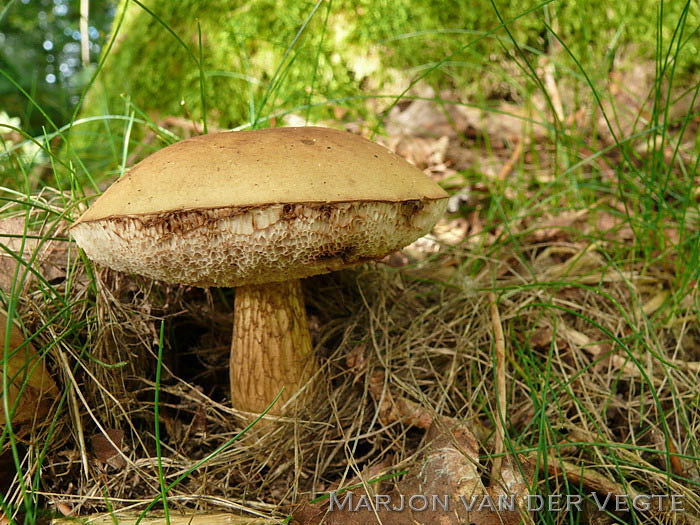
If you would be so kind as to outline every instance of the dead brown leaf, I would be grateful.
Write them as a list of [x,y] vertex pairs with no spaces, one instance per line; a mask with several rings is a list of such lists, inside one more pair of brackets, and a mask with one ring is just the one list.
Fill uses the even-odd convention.
[[[25,340],[19,328],[13,323],[10,328],[8,347],[7,361],[4,366],[8,377],[8,400],[10,408],[18,403],[11,420],[13,424],[20,424],[43,420],[58,394],[58,389],[46,368],[43,360],[30,343],[24,344]],[[6,312],[0,310],[0,353],[4,350],[7,318]],[[0,426],[6,422],[6,414],[0,409]]]
[[[54,280],[65,278],[68,243],[56,241],[43,242],[39,248],[40,232],[27,231],[25,236],[25,217],[11,217],[0,220],[0,244],[4,245],[6,250],[0,250],[0,288],[7,293],[11,290],[17,265],[20,264],[19,272],[27,271],[25,265],[31,264],[38,269],[44,278],[50,282]],[[31,272],[27,272],[27,277],[23,285],[27,286],[35,277]],[[36,256],[36,263],[30,262],[38,248],[39,252]],[[24,263],[18,263],[18,257]]]
[[[427,445],[419,469],[396,484],[394,490],[382,490],[381,485],[375,492],[376,484],[367,485],[363,488],[335,494],[328,500],[300,505],[294,513],[295,523],[304,524],[348,525],[378,523],[385,525],[414,524],[425,524],[456,525],[466,523],[481,525],[513,525],[529,520],[529,516],[523,511],[527,488],[518,468],[507,458],[502,466],[500,479],[492,481],[490,488],[482,484],[478,442],[473,434],[463,425],[451,428],[444,428],[444,421],[436,421],[429,429],[426,435]],[[514,510],[499,509],[499,501],[512,501]]]
[[454,246],[459,244],[464,241],[468,234],[470,225],[466,219],[461,217],[454,219],[450,219],[444,218],[440,219],[433,229],[433,236],[439,241],[449,246]]
[[614,215],[608,212],[602,211],[597,214],[596,226],[597,230],[607,238],[622,241],[634,240],[634,233],[632,229],[629,225],[629,220],[626,218]]
[[73,513],[73,509],[69,506],[63,503],[57,503],[56,505],[56,509],[64,516],[71,516]]
[[[406,106],[402,107],[398,105],[391,110],[385,121],[386,130],[389,136],[440,137],[455,137],[459,134],[463,134],[470,128],[481,129],[482,114],[481,110],[456,104],[440,104],[431,100],[418,99],[412,101]],[[428,90],[424,96],[429,97],[434,96],[434,92]]]
[[95,457],[100,464],[118,469],[123,468],[127,464],[121,452],[122,444],[124,436],[124,431],[120,429],[107,428],[106,431],[106,436],[100,433],[92,436],[91,441]]
[[550,326],[539,326],[535,331],[529,339],[530,344],[535,348],[546,349],[550,347],[552,340],[553,336],[553,332]]
[[402,397],[395,397],[388,388],[385,382],[385,375],[383,370],[376,370],[371,375],[369,379],[369,391],[372,396],[379,406],[378,409],[380,420],[384,425],[389,425],[397,421],[404,421],[404,423],[420,428],[427,429],[433,425],[434,417],[416,403]]
[[430,168],[436,171],[446,171],[445,161],[449,140],[448,136],[443,136],[439,138],[430,138],[395,135],[383,140],[388,148],[415,165],[422,169]]
[[534,242],[548,242],[568,240],[570,235],[569,230],[575,228],[580,231],[589,212],[586,208],[582,210],[577,210],[565,211],[557,215],[546,214],[542,217],[536,220],[530,227],[533,231],[531,237]]
[[619,370],[623,370],[626,377],[639,377],[640,373],[639,369],[627,357],[613,354],[612,349],[609,344],[598,343],[593,340],[587,335],[569,326],[562,321],[558,327],[558,332],[570,345],[575,350],[582,350],[586,352],[595,359],[601,359],[596,368],[611,366]]
[[[6,292],[10,292],[18,262],[12,254],[22,259],[31,256],[32,251],[36,248],[37,240],[28,238],[22,239],[24,231],[24,217],[13,217],[0,220],[0,242],[8,249],[0,251],[0,288]],[[13,254],[8,253],[9,249]]]
[[366,372],[367,366],[366,346],[364,343],[360,343],[349,352],[346,357],[346,364],[347,366],[355,376],[353,380],[353,385],[363,378]]

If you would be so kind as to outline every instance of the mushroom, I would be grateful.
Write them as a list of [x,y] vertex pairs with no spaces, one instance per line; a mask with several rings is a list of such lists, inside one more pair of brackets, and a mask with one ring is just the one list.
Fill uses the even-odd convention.
[[285,404],[294,398],[307,398],[313,391],[311,379],[318,370],[308,330],[300,279],[386,256],[428,232],[447,206],[447,193],[420,170],[379,145],[347,132],[316,126],[208,134],[178,142],[147,157],[105,191],[71,228],[71,233],[90,259],[119,271],[132,272],[163,281],[203,287],[217,286],[236,287],[230,369],[232,406],[243,411],[261,413],[283,391],[271,414],[282,414]]

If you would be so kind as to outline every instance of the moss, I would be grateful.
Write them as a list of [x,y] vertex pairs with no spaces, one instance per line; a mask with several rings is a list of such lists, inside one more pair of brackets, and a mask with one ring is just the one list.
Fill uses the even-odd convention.
[[[162,23],[131,2],[121,36],[84,107],[83,115],[124,114],[124,94],[134,106],[155,118],[175,115],[200,121],[202,115],[199,70],[196,59],[199,54],[197,23],[201,24],[203,67],[206,72],[205,93],[209,122],[228,129],[280,110],[373,92],[399,93],[420,72],[449,56],[438,69],[427,76],[426,82],[439,89],[452,88],[466,96],[521,97],[535,85],[513,77],[515,69],[497,66],[519,54],[502,29],[469,45],[484,33],[500,25],[490,1],[450,3],[377,0],[338,0],[322,3],[294,47],[289,46],[315,5],[311,2],[261,0],[244,2],[227,0],[149,0],[144,2],[160,19]],[[510,32],[535,63],[537,54],[548,52],[553,39],[546,34],[546,19],[591,75],[606,75],[613,64],[614,46],[634,42],[638,54],[653,58],[657,0],[639,0],[615,4],[601,0],[591,0],[583,8],[579,2],[557,0],[510,23]],[[664,14],[664,38],[669,41],[685,2],[668,2]],[[698,70],[697,38],[680,57],[678,68],[685,73]],[[539,4],[517,1],[501,8],[506,21]],[[115,151],[121,151],[122,122],[110,124]],[[376,119],[367,107],[351,102],[352,116]],[[312,119],[332,116],[332,103],[311,110]],[[556,58],[576,72],[576,65],[561,51]],[[699,17],[695,8],[687,26],[697,28]],[[180,44],[161,24],[168,25],[189,49]],[[287,51],[289,55],[276,78],[275,74]],[[114,159],[101,161],[103,168],[114,164]],[[251,92],[254,96],[255,114],[251,114]],[[141,132],[135,128],[133,137],[138,140]],[[83,127],[78,132],[95,133]]]

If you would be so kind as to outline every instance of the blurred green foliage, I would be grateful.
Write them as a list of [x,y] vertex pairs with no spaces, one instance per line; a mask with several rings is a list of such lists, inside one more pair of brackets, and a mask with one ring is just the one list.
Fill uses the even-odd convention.
[[[59,126],[66,123],[70,118],[91,70],[83,67],[80,52],[81,43],[79,0],[11,0],[0,3],[0,110],[21,121],[23,128],[32,135],[40,134],[47,123],[38,106]],[[109,30],[114,11],[114,2],[110,0],[91,0],[89,4],[88,29],[89,49],[93,59],[99,55],[100,47]],[[36,103],[31,102],[22,90],[26,92]]]
[[[291,44],[314,8],[315,2],[203,0],[148,0],[144,2],[159,20],[131,2],[121,44],[112,52],[102,77],[104,89],[100,111],[124,111],[123,94],[127,94],[135,106],[160,115],[179,115],[200,119],[201,105],[198,58],[198,23],[201,27],[206,96],[210,116],[222,127],[236,126],[280,108],[290,108],[379,90],[391,83],[391,93],[407,85],[410,78],[444,60],[426,80],[437,87],[451,87],[469,93],[496,93],[518,90],[489,67],[515,51],[503,29],[468,45],[501,24],[490,1],[463,2],[398,2],[383,0],[335,0],[322,2],[291,51]],[[508,26],[519,44],[535,53],[546,53],[553,41],[544,24],[549,23],[588,71],[609,72],[617,46],[634,42],[636,54],[654,57],[657,0],[639,0],[614,4],[603,0],[585,2],[557,1],[546,4],[522,1],[496,2],[504,21],[532,10]],[[685,72],[698,70],[700,38],[689,39],[679,68]],[[669,40],[685,3],[680,1],[664,3],[664,36]],[[272,87],[273,75],[289,50],[288,61]],[[696,4],[688,26],[697,28],[700,18]],[[167,24],[189,49],[178,43],[162,26]],[[251,114],[251,93],[256,111]]]

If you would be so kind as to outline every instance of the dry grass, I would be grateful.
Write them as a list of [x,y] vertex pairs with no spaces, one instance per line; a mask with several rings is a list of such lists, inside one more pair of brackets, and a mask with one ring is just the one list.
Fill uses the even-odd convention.
[[[307,420],[283,420],[262,432],[253,429],[191,473],[167,494],[172,513],[188,508],[244,512],[269,518],[288,515],[293,504],[363,479],[420,467],[426,432],[414,419],[380,410],[385,395],[417,407],[429,417],[447,416],[472,428],[481,441],[484,466],[488,466],[495,441],[496,387],[493,313],[489,308],[491,292],[497,299],[507,353],[506,449],[533,468],[530,490],[569,493],[583,487],[607,486],[622,493],[658,494],[670,492],[687,495],[685,517],[700,516],[696,495],[700,474],[695,447],[700,428],[697,378],[700,356],[696,287],[666,315],[660,295],[671,289],[673,276],[662,269],[647,272],[605,264],[601,244],[585,244],[556,228],[544,225],[522,232],[520,251],[507,244],[493,245],[476,273],[465,241],[426,261],[398,269],[376,264],[308,280],[305,287],[318,352],[322,359],[325,388]],[[237,434],[247,423],[245,416],[228,407],[226,395],[232,292],[171,287],[99,269],[91,282],[73,246],[68,249],[68,277],[51,287],[70,306],[65,312],[38,289],[22,296],[18,310],[28,332],[38,331],[37,344],[50,349],[48,363],[66,392],[42,467],[44,501],[82,515],[110,508],[141,509],[160,492],[154,436],[154,382],[160,321],[166,324],[160,411],[163,467],[168,484]],[[43,443],[49,423],[36,427],[25,444]],[[25,465],[28,474],[37,460],[30,444]],[[664,316],[652,332],[648,319]],[[518,238],[517,224],[510,231]]]

